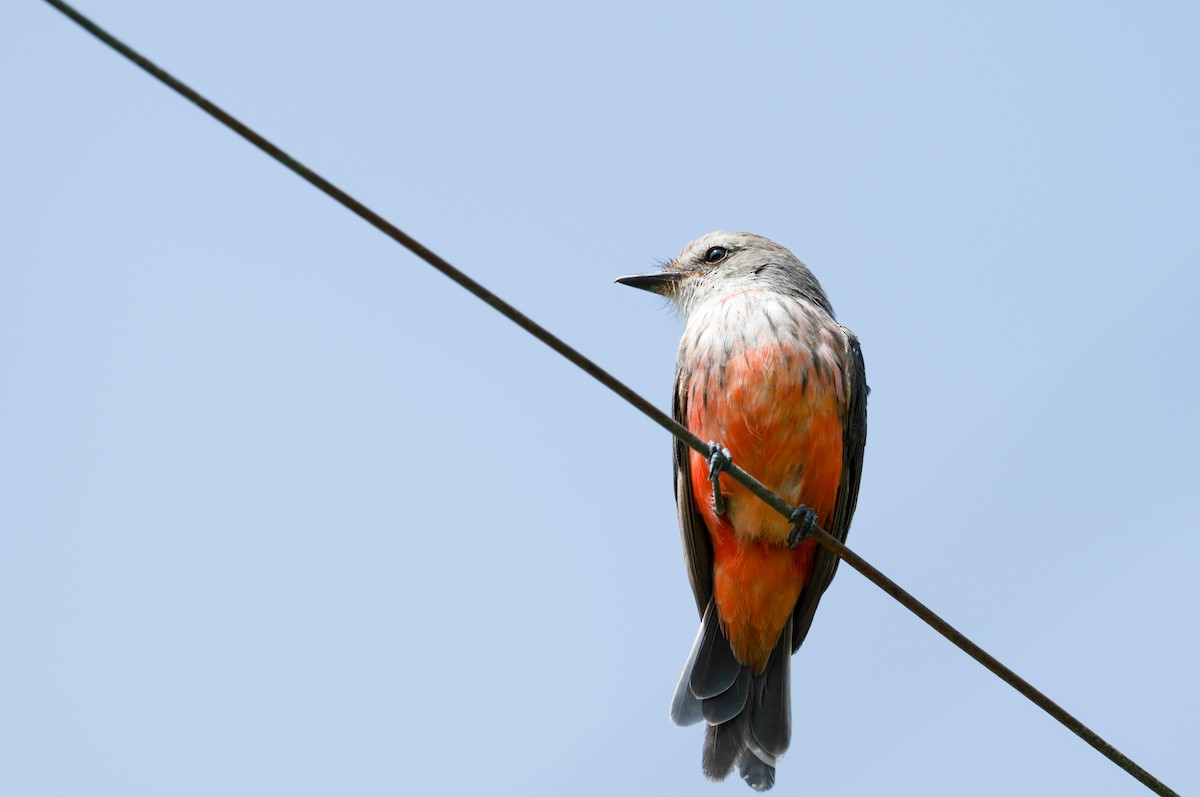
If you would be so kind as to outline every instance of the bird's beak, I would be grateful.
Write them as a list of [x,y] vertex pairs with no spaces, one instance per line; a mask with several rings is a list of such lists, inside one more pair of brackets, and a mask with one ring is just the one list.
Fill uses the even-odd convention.
[[671,271],[662,271],[650,274],[628,276],[617,278],[615,282],[636,288],[664,295],[672,294],[685,275],[681,272]]

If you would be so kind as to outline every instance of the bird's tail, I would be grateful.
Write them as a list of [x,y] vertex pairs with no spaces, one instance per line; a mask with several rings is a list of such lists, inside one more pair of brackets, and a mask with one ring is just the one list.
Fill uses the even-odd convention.
[[790,663],[792,619],[788,620],[762,674],[755,675],[751,667],[738,662],[720,627],[714,601],[710,600],[698,634],[676,689],[671,708],[671,718],[678,725],[690,725],[704,720],[707,724],[702,763],[704,774],[711,780],[722,781],[736,765],[742,778],[756,791],[766,791],[774,785],[776,760],[788,749],[791,729],[790,706]]

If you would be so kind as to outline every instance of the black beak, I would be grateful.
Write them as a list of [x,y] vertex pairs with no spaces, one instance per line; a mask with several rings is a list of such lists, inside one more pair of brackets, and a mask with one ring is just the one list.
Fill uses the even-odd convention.
[[664,295],[671,293],[681,281],[684,275],[680,272],[664,271],[650,274],[628,276],[617,278],[615,282],[636,288]]

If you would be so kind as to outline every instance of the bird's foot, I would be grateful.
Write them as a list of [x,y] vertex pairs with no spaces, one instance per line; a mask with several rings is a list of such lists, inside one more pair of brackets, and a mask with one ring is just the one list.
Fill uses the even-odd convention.
[[811,536],[817,524],[817,516],[814,510],[801,503],[789,517],[792,526],[787,538],[787,543],[790,548],[794,549]]
[[707,459],[708,467],[708,478],[712,485],[713,506],[714,514],[719,517],[725,514],[726,508],[725,498],[720,489],[719,478],[720,474],[732,464],[732,457],[728,449],[711,440],[708,444],[709,450],[709,455]]

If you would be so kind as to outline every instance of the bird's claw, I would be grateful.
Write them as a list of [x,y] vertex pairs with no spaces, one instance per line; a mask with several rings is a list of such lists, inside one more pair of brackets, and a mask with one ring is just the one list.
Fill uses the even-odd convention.
[[714,514],[719,517],[725,514],[726,508],[725,498],[720,489],[719,478],[720,474],[732,464],[732,457],[728,449],[711,440],[708,444],[709,450],[709,455],[707,459],[708,467],[708,478],[712,485],[713,505]]
[[787,543],[790,548],[794,549],[811,536],[817,524],[817,516],[814,510],[805,505],[800,504],[789,517],[792,526],[787,538]]

